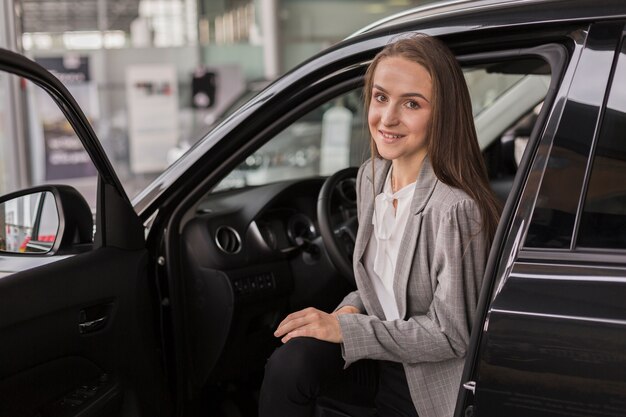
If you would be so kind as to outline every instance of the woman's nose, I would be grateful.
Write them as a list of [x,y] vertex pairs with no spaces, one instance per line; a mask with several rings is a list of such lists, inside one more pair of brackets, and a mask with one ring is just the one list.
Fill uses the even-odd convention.
[[389,105],[384,109],[381,120],[383,124],[387,126],[392,126],[397,124],[398,122],[398,115],[395,106],[391,105]]

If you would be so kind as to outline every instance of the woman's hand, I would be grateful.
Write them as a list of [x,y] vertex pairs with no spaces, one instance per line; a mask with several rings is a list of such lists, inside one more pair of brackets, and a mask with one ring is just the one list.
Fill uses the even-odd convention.
[[281,341],[285,343],[294,337],[312,337],[324,341],[335,343],[339,343],[343,342],[340,326],[336,315],[341,314],[359,313],[358,308],[351,306],[345,306],[331,314],[319,310],[311,307],[293,313],[287,316],[279,325],[277,329],[273,334],[277,337],[282,337]]

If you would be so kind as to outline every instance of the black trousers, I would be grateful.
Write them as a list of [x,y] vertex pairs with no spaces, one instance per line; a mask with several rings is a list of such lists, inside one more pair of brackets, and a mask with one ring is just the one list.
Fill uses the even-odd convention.
[[328,398],[332,404],[344,404],[348,410],[351,405],[362,406],[370,406],[376,409],[376,415],[383,417],[418,417],[411,399],[403,367],[398,363],[383,361],[363,360],[353,364],[348,369],[343,370],[344,361],[341,355],[341,345],[310,338],[302,337],[293,339],[276,350],[267,362],[259,402],[259,417],[310,417],[314,415],[316,403]]

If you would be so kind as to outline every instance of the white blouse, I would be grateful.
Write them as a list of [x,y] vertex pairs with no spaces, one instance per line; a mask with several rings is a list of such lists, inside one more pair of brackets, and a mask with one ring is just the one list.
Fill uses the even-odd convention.
[[[365,256],[365,267],[368,274],[372,279],[373,287],[385,314],[386,320],[392,320],[399,319],[398,307],[393,288],[396,265],[402,237],[410,212],[410,207],[415,188],[415,182],[404,187],[395,193],[392,193],[391,178],[391,169],[390,169],[381,193],[376,196],[374,212],[372,221],[374,229],[367,246]],[[393,200],[397,200],[397,207],[394,211]]]

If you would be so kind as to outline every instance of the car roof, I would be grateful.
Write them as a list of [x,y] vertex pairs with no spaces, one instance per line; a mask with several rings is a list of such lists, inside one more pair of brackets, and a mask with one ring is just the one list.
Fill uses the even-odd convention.
[[345,39],[350,39],[364,35],[379,36],[382,32],[387,33],[405,30],[407,25],[419,23],[421,25],[426,24],[430,27],[442,26],[448,28],[457,21],[468,28],[472,27],[471,21],[475,21],[479,26],[484,28],[527,23],[539,23],[563,21],[590,20],[626,17],[626,2],[621,0],[463,0],[451,0],[431,3],[404,11],[377,21],[359,30]]

